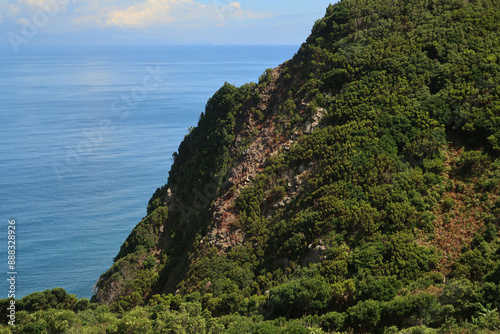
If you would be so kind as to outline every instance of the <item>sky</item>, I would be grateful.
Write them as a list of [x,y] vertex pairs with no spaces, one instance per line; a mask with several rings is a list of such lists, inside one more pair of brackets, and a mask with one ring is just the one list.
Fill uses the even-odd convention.
[[298,45],[305,41],[315,21],[323,17],[330,0],[240,0],[236,1],[230,0],[0,0],[0,45],[9,45],[15,50],[27,44],[42,45],[143,45],[216,44],[245,44]]

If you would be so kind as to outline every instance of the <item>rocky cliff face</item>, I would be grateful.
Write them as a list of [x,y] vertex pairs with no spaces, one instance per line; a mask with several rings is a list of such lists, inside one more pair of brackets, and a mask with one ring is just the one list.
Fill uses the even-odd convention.
[[[99,279],[95,299],[123,310],[145,302],[157,293],[199,294],[204,306],[216,315],[245,310],[269,297],[269,291],[275,300],[275,312],[291,317],[326,311],[343,312],[360,301],[380,298],[363,289],[364,282],[395,280],[396,286],[411,286],[412,282],[426,278],[430,286],[447,278],[461,277],[482,283],[499,264],[496,253],[500,218],[500,65],[497,51],[500,50],[498,4],[460,1],[344,1],[327,9],[326,17],[316,22],[311,35],[293,58],[277,68],[267,70],[257,83],[248,84],[238,88],[227,84],[210,99],[197,127],[187,135],[175,156],[167,185],[158,189],[148,204],[148,216],[136,226],[120,250],[111,269]],[[315,287],[307,287],[307,280],[319,280]],[[302,292],[313,291],[304,300],[299,299]],[[287,294],[293,284],[296,294]]]
[[[225,256],[234,246],[241,246],[251,239],[239,222],[240,211],[236,203],[242,190],[251,185],[255,177],[265,171],[269,159],[289,150],[294,141],[304,134],[311,134],[318,125],[325,110],[317,106],[310,116],[293,127],[286,137],[282,131],[283,124],[289,127],[290,120],[284,120],[282,116],[282,105],[287,99],[286,92],[289,85],[283,77],[282,66],[268,70],[262,76],[258,85],[253,84],[242,88],[249,91],[243,104],[233,108],[238,109],[238,117],[234,121],[234,139],[230,144],[227,151],[231,164],[223,177],[216,165],[209,169],[210,178],[200,186],[193,186],[181,200],[176,194],[175,181],[159,189],[150,202],[149,214],[153,214],[160,210],[177,213],[177,221],[166,218],[158,222],[154,233],[148,225],[148,217],[136,227],[116,258],[118,264],[127,251],[128,255],[138,253],[126,248],[133,243],[137,243],[142,255],[133,260],[135,266],[127,260],[125,268],[120,268],[117,273],[112,269],[99,280],[96,300],[108,304],[116,302],[124,292],[124,282],[132,282],[136,280],[132,271],[144,269],[143,261],[148,256],[153,255],[157,257],[162,253],[161,244],[174,242],[165,232],[176,228],[165,228],[168,223],[183,226],[193,234],[201,230],[204,235],[190,251],[199,252],[214,246],[220,256]],[[300,190],[304,176],[307,172],[304,166],[297,175],[291,172],[287,175],[289,190],[286,195],[269,202],[267,216],[271,217],[276,210],[283,209]],[[138,231],[143,226],[158,244],[146,252],[134,238],[144,233]],[[168,272],[165,284],[152,287],[150,291],[166,293],[174,292],[174,285]],[[300,100],[301,114],[310,107],[308,103]],[[189,267],[189,262],[181,262],[184,267],[184,275]],[[191,243],[192,235],[184,235],[182,240],[189,239]],[[203,216],[202,226],[198,227],[200,216]],[[295,104],[294,100],[288,99],[289,103]]]

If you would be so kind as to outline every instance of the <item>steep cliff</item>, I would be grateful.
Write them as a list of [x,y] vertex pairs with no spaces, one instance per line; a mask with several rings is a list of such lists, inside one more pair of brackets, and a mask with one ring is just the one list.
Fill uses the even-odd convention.
[[[194,295],[213,315],[258,313],[267,316],[301,317],[308,314],[332,314],[332,328],[353,328],[361,333],[375,326],[441,325],[447,316],[471,318],[480,306],[457,306],[445,296],[449,281],[465,280],[498,291],[500,249],[497,229],[500,225],[500,58],[500,3],[496,1],[419,0],[415,1],[380,0],[368,1],[343,0],[327,9],[326,16],[315,23],[311,35],[291,60],[264,73],[258,82],[238,87],[226,84],[209,100],[197,126],[185,138],[175,155],[167,184],[157,190],[149,202],[148,213],[127,238],[109,271],[101,275],[94,299],[122,310],[143,304],[156,294]],[[434,314],[430,311],[436,304],[454,306]],[[499,297],[490,295],[483,300],[499,306]]]

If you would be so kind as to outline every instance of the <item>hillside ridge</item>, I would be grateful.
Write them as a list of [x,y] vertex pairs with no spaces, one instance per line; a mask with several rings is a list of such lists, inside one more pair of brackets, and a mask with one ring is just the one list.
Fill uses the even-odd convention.
[[[498,298],[485,295],[485,289],[498,289],[500,206],[500,85],[499,34],[500,4],[496,1],[420,0],[411,2],[387,0],[365,1],[343,0],[327,8],[325,17],[315,23],[311,34],[292,59],[274,69],[267,69],[258,82],[236,87],[227,83],[210,98],[197,126],[190,131],[175,154],[167,184],[157,190],[149,202],[148,213],[127,238],[109,271],[100,276],[94,300],[124,311],[145,304],[163,294],[186,297],[198,293],[201,305],[215,316],[260,314],[270,319],[281,316],[294,320],[313,314],[335,318],[326,328],[366,333],[394,326],[401,328],[420,325],[437,328],[447,323],[443,307],[453,306],[449,313],[456,321],[471,322],[486,303],[500,307]],[[473,290],[469,306],[459,306],[444,296],[456,283]],[[401,314],[390,307],[411,301],[420,305]],[[375,312],[367,320],[360,315],[366,308]],[[262,302],[272,303],[272,312],[265,311]],[[430,313],[417,315],[419,309]]]

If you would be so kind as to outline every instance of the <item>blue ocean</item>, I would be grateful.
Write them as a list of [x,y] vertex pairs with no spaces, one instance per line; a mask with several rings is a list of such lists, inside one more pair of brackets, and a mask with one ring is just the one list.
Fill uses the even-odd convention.
[[[293,56],[299,46],[173,46],[151,47],[116,46],[112,47],[54,47],[25,49],[17,55],[0,54],[0,248],[1,257],[0,298],[6,298],[9,290],[7,272],[16,271],[16,299],[32,292],[61,287],[78,297],[91,298],[93,287],[100,275],[109,268],[121,245],[135,225],[145,216],[148,201],[155,189],[166,183],[172,157],[190,127],[195,126],[208,98],[227,81],[238,86],[258,79],[266,68],[275,67]],[[7,246],[8,224],[15,220],[15,268],[8,268]]]

